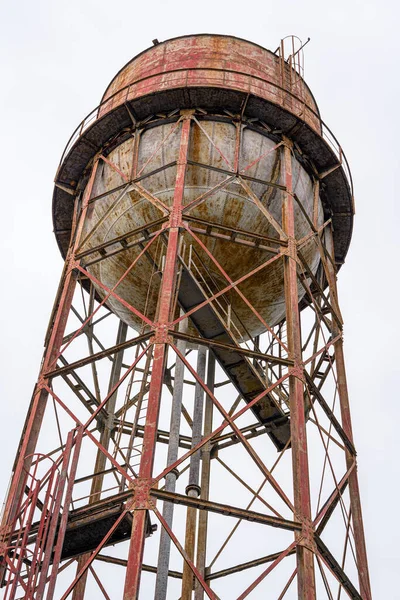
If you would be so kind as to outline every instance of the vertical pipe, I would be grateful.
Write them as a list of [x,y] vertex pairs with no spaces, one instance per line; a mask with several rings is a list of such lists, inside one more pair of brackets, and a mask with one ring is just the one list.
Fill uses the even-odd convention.
[[[370,581],[362,514],[357,469],[353,469],[349,477],[349,492],[357,562],[357,566],[361,596],[365,600],[371,600],[372,596]],[[349,399],[342,336],[334,345],[337,382],[343,428],[350,441],[353,443],[353,435]],[[336,280],[336,271],[333,263],[327,259],[326,264],[328,272],[327,277],[330,290],[331,299],[334,309],[338,309],[338,296]],[[332,231],[330,227],[325,232],[328,251],[334,262],[334,249]],[[348,470],[353,464],[355,458],[346,448],[346,462]],[[332,319],[332,332],[334,337],[341,333],[336,321]]]
[[[202,440],[204,396],[204,392],[198,381],[196,381],[193,414],[192,443],[192,449]],[[200,449],[190,457],[189,481],[186,491],[187,495],[193,497],[199,497],[201,491],[199,486],[200,476]],[[193,563],[194,558],[196,530],[196,521],[197,513],[196,508],[188,507],[187,512],[186,532],[185,541],[185,550]],[[188,564],[184,561],[183,572],[181,600],[188,600],[192,597],[193,581],[193,574]],[[200,345],[198,349],[197,362],[197,374],[201,380],[205,380],[207,350],[205,346]]]
[[[160,292],[159,316],[154,339],[154,356],[143,442],[143,448],[139,474],[139,478],[149,480],[152,476],[157,434],[157,428],[167,348],[166,332],[172,311],[176,279],[178,247],[186,169],[191,120],[191,112],[187,111],[182,122],[180,147],[172,210],[170,214],[168,244]],[[141,569],[144,548],[146,521],[146,509],[134,510],[130,545],[127,566],[123,600],[137,600],[139,593]]]
[[[288,255],[284,256],[284,275],[287,333],[287,339],[289,354],[298,369],[302,369],[301,364],[301,341],[300,318],[298,303],[297,270],[297,254],[295,230],[294,205],[292,187],[291,144],[287,139],[283,148],[282,167],[283,184],[286,188],[283,205],[282,218],[282,227],[288,237]],[[307,529],[311,531],[311,510],[305,410],[303,387],[302,381],[297,377],[291,374],[289,381],[290,420],[294,494],[295,518],[308,525]],[[299,544],[296,551],[297,555],[298,581],[298,600],[315,600],[316,596],[313,552],[308,548]]]
[[[207,537],[208,519],[208,511],[202,510],[199,515],[197,546],[197,567],[204,580],[206,577],[205,569],[206,561]],[[209,442],[202,448],[202,463],[201,486],[201,499],[209,500],[210,477],[211,455],[211,443]],[[213,404],[211,398],[207,395],[205,403],[204,428],[204,436],[209,435],[212,431],[213,409]],[[215,375],[215,357],[211,350],[208,354],[207,377],[207,386],[211,393],[214,393]],[[204,590],[197,580],[195,586],[195,600],[204,600]]]
[[[173,464],[178,458],[179,439],[182,408],[182,403],[184,379],[184,364],[178,356],[176,360],[173,395],[171,409],[170,428],[167,459],[167,466]],[[168,574],[170,553],[171,539],[166,531],[163,527],[161,530],[156,579],[155,596],[158,600],[165,600],[167,593]],[[169,502],[163,502],[163,517],[170,528],[172,528],[174,505]],[[165,482],[165,491],[175,492],[177,476],[177,472],[174,470],[167,474]],[[183,340],[178,340],[177,345],[179,351],[184,355],[186,350],[186,342]],[[187,332],[187,318],[179,322],[179,332]]]

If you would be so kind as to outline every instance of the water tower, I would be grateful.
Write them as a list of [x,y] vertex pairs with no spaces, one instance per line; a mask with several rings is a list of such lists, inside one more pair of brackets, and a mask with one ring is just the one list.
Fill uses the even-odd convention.
[[114,77],[97,108],[78,127],[67,144],[56,175],[53,202],[54,231],[65,262],[46,337],[43,360],[26,419],[3,511],[1,534],[1,587],[4,599],[156,598],[189,600],[263,598],[311,600],[338,597],[371,600],[342,342],[342,321],[335,279],[350,244],[354,211],[351,175],[342,148],[323,121],[313,96],[303,79],[303,45],[295,37],[286,38],[274,53],[242,39],[218,35],[190,35],[158,43],[134,58]]

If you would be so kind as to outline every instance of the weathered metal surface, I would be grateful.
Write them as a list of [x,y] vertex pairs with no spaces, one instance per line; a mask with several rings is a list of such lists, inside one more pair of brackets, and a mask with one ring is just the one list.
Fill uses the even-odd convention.
[[285,529],[293,531],[301,531],[301,523],[297,521],[292,521],[271,516],[264,513],[259,513],[242,509],[232,506],[209,501],[199,498],[176,494],[162,490],[152,489],[151,496],[169,501],[174,503],[212,512],[225,514],[229,516],[254,522],[259,522],[267,525],[273,527]]
[[[282,207],[282,215],[283,227],[289,238],[289,254],[284,258],[285,264],[285,288],[287,335],[289,354],[302,374],[302,350],[300,317],[297,299],[297,255],[293,190],[293,175],[290,144],[289,140],[285,140],[286,144],[284,148],[283,159],[282,180],[285,184],[287,190]],[[294,505],[296,517],[302,521],[304,525],[303,535],[309,531],[308,538],[312,537],[310,481],[305,415],[305,393],[301,376],[292,375],[289,379],[290,413],[290,423],[292,450]],[[313,553],[310,547],[311,539],[306,539],[305,544],[297,544],[298,592],[299,597],[303,600],[316,600],[316,590]]]
[[169,40],[152,47],[140,54],[123,67],[107,88],[102,101],[109,99],[101,108],[98,116],[103,116],[113,108],[124,102],[162,90],[186,87],[188,89],[205,85],[226,90],[239,90],[270,101],[303,118],[311,127],[320,132],[317,106],[310,90],[303,80],[297,77],[294,85],[290,65],[285,62],[283,75],[281,61],[277,54],[248,41],[230,36],[214,35],[199,35],[185,36]]
[[[174,192],[181,126],[175,122],[148,129],[141,134],[138,142],[132,137],[112,151],[98,169],[93,190],[94,201],[86,216],[81,252],[85,252],[134,230],[158,221],[163,215],[163,206],[156,203],[157,198],[170,210]],[[188,153],[189,163],[186,174],[182,204],[185,215],[236,230],[242,230],[279,240],[279,233],[236,178],[211,194],[215,187],[222,186],[229,176],[235,176],[236,128],[234,124],[214,120],[200,121],[192,121]],[[239,145],[238,173],[248,178],[245,183],[277,222],[281,223],[282,190],[276,185],[280,167],[281,146],[266,135],[248,128],[243,128]],[[266,269],[262,277],[254,276],[241,283],[240,289],[271,327],[285,316],[282,260],[278,260]],[[152,262],[144,255],[140,260],[139,269],[132,270],[116,290],[118,295],[151,319],[155,318],[159,282],[153,273],[163,268],[160,256],[152,255]],[[270,256],[267,252],[257,248],[238,247],[232,242],[201,236],[204,243],[232,280],[238,279],[265,261]],[[84,258],[90,272],[109,288],[113,288],[142,248],[135,246],[121,254],[106,256],[122,246],[117,242],[103,251],[101,262],[90,265],[96,253]],[[216,266],[189,237],[185,234],[182,252],[187,259],[192,244],[196,254],[192,253],[194,268],[201,270],[202,283],[214,292],[224,288],[226,281]],[[236,316],[235,336],[240,339],[261,333],[265,328],[258,318],[235,293],[230,293],[231,313]],[[310,219],[312,219],[314,202],[311,178],[298,161],[293,157],[293,192],[298,196]],[[110,297],[107,303],[120,318],[138,330],[142,325],[141,321],[116,299]],[[297,203],[294,208],[296,236],[299,240],[308,233],[309,227],[306,219]],[[319,262],[317,249],[311,239],[302,250],[315,274]],[[140,189],[119,188],[129,181],[134,169],[142,177],[149,173],[140,183]],[[323,207],[320,202],[316,222],[317,227],[323,223]],[[195,201],[210,192],[205,201]],[[299,301],[305,290],[299,286]],[[97,287],[99,295],[104,298],[104,291]],[[214,169],[225,170],[228,174]]]
[[[93,551],[123,511],[123,505],[117,506],[108,509],[101,512],[94,513],[89,519],[86,513],[81,512],[80,519],[72,513],[68,523],[62,553],[62,559]],[[128,512],[107,543],[107,545],[114,544],[129,539],[132,525],[132,516]],[[146,534],[148,537],[152,533],[150,520],[148,521]]]
[[[142,571],[156,572],[156,566],[143,565],[145,539],[151,532],[150,513],[160,522],[167,545],[161,546],[163,575],[182,578],[181,598],[217,599],[218,579],[270,562],[253,580],[250,573],[238,600],[248,597],[285,558],[296,552],[297,568],[279,584],[282,599],[296,576],[298,600],[314,600],[323,583],[328,597],[334,598],[323,565],[352,598],[371,600],[369,579],[342,345],[342,325],[335,280],[350,240],[354,205],[340,146],[337,153],[325,143],[323,125],[308,88],[291,70],[293,55],[288,62],[257,46],[232,37],[203,35],[172,40],[138,56],[115,78],[102,104],[71,138],[57,174],[54,201],[55,233],[67,259],[46,337],[46,350],[15,465],[0,534],[0,564],[7,598],[53,597],[58,574],[71,563],[65,558],[81,554],[77,572],[60,598],[93,596],[84,584],[89,570],[105,598],[108,593],[93,565],[103,546],[129,538],[124,557],[109,560],[126,567],[124,600],[138,600]],[[160,514],[155,501],[185,507],[189,516],[184,549],[170,520]],[[326,454],[320,484],[314,479],[312,454],[307,452],[307,436],[315,425]],[[254,547],[245,536],[234,543],[233,535],[241,521],[250,521],[271,548],[262,547],[259,557],[245,554]],[[345,524],[341,564],[330,550],[328,521],[342,515]],[[237,521],[213,559],[210,551],[217,526],[207,520],[212,513],[213,519]],[[165,431],[172,389],[189,428],[173,417],[171,431]],[[229,542],[237,564],[214,572],[213,566]],[[54,407],[56,448],[39,432]],[[183,569],[171,572],[165,550],[170,541],[181,556]],[[96,373],[101,359],[113,362],[108,388]],[[80,442],[98,449],[95,468],[88,468]],[[281,452],[270,466],[272,445],[257,436],[266,432]],[[183,352],[185,345],[201,345],[197,363]],[[116,344],[110,348],[109,321],[119,324]],[[217,485],[221,467],[233,480],[233,486]],[[89,293],[89,305],[74,288],[77,277]],[[145,332],[125,342],[126,324]],[[215,357],[229,381],[215,378]],[[218,456],[221,450],[237,460],[232,467]],[[241,485],[251,494],[248,504],[234,486]],[[168,443],[171,451],[167,460],[158,443]],[[290,542],[276,544],[280,532],[290,536]],[[174,489],[162,489],[164,480],[174,479]],[[89,495],[73,494],[83,482]],[[347,573],[359,576],[359,591]],[[121,319],[101,308],[106,302]],[[86,336],[89,353],[80,354]],[[204,360],[209,347],[207,383]],[[257,500],[262,504],[261,512],[251,508]],[[200,404],[206,396],[204,423]],[[50,457],[51,468],[39,472]],[[330,465],[332,483],[324,476]],[[342,414],[333,408],[338,397]],[[281,574],[274,571],[272,588]],[[123,353],[135,345],[134,356]],[[108,489],[105,480],[118,480]],[[54,406],[45,407],[48,394]],[[286,488],[292,478],[293,494]],[[145,414],[138,420],[145,399]]]
[[[343,262],[350,242],[354,207],[350,176],[345,156],[334,135],[320,119],[319,112],[311,93],[303,80],[296,75],[294,79],[290,66],[269,51],[249,42],[228,36],[201,35],[178,38],[149,49],[128,63],[111,83],[104,97],[103,104],[89,115],[76,130],[66,148],[57,174],[53,200],[54,229],[61,251],[65,255],[71,234],[73,196],[82,185],[81,178],[94,155],[103,148],[114,144],[117,137],[123,140],[129,137],[129,131],[149,119],[154,120],[156,115],[172,113],[178,109],[201,107],[210,113],[220,113],[224,111],[266,123],[270,129],[289,134],[307,158],[312,160],[318,172],[325,173],[323,194],[325,216],[333,218],[335,227],[334,233],[335,253],[338,264]],[[185,79],[177,87],[176,75]],[[281,76],[281,67],[285,72],[285,77]]]
[[[349,479],[349,490],[352,515],[358,567],[358,576],[363,600],[372,600],[372,594],[370,581],[366,546],[357,469],[353,469],[355,458],[353,453],[346,447],[346,461],[347,467],[350,472]],[[337,386],[340,403],[341,416],[344,432],[353,446],[353,434],[349,400],[343,344],[343,339],[339,338],[335,345],[335,352],[337,367]],[[329,275],[330,291],[334,304],[339,311],[338,298],[335,273],[332,264],[328,264],[327,269]],[[330,230],[327,235],[327,245],[330,252],[334,254],[333,240]],[[333,323],[333,330],[336,334],[339,330],[336,323]]]

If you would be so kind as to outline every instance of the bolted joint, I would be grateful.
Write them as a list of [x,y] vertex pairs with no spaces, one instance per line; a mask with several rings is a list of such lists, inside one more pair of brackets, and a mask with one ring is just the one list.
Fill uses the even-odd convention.
[[198,497],[199,497],[201,493],[201,487],[195,484],[188,484],[190,485],[186,486],[185,491],[186,495],[189,495],[191,491],[197,492],[196,493]]
[[289,236],[287,241],[288,243],[287,250],[288,248],[288,256],[296,260],[297,258],[297,242],[295,238],[291,236]]
[[41,373],[35,387],[34,394],[35,394],[41,391],[47,383],[47,379],[45,378],[45,374]]
[[180,115],[185,118],[188,119],[190,119],[195,112],[195,109],[181,109],[180,111]]
[[148,478],[138,478],[132,482],[129,487],[133,492],[133,498],[129,504],[129,510],[149,510],[154,508],[154,504],[150,497],[151,489],[157,487],[158,483],[156,479]]
[[312,552],[316,554],[317,554],[317,546],[315,542],[314,537],[304,537],[304,535],[302,535],[298,541],[298,545],[306,548]]
[[305,383],[304,372],[304,367],[302,363],[300,362],[295,362],[294,366],[290,369],[290,375],[295,377],[302,381],[304,383]]
[[176,481],[177,479],[178,481],[178,479],[180,475],[179,469],[175,468],[170,471],[170,474],[174,475]]
[[169,227],[170,228],[181,228],[183,227],[182,218],[182,211],[179,209],[178,211],[175,207],[170,214]]
[[296,520],[301,522],[302,526],[301,532],[298,533],[297,541],[298,545],[302,546],[315,553],[317,553],[317,547],[315,539],[315,533],[311,519],[300,515],[295,515]]
[[169,339],[168,332],[168,326],[165,324],[156,323],[155,325],[154,334],[154,344],[167,344]]

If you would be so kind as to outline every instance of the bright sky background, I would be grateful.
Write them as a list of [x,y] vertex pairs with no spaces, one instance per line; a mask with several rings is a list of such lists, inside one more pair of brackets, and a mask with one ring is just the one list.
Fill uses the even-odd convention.
[[1,91],[0,98],[1,139],[0,156],[2,189],[1,282],[1,429],[0,498],[4,497],[17,444],[41,359],[43,338],[63,264],[52,231],[51,210],[52,182],[64,145],[80,120],[97,105],[110,79],[130,58],[151,45],[152,38],[162,40],[189,33],[223,33],[245,38],[274,50],[282,37],[292,33],[311,41],[305,51],[305,77],[319,105],[322,117],[334,132],[346,152],[352,170],[357,211],[353,239],[348,258],[339,276],[339,291],[345,323],[345,343],[355,439],[359,458],[359,472],[374,599],[400,599],[398,582],[399,548],[398,498],[399,494],[399,346],[400,332],[398,310],[400,291],[398,260],[400,250],[398,198],[396,192],[399,166],[398,121],[400,45],[398,41],[400,9],[394,0],[339,0],[328,2],[314,0],[277,2],[246,0],[186,2],[153,0],[149,2],[88,0],[20,0],[16,2],[0,2]]

